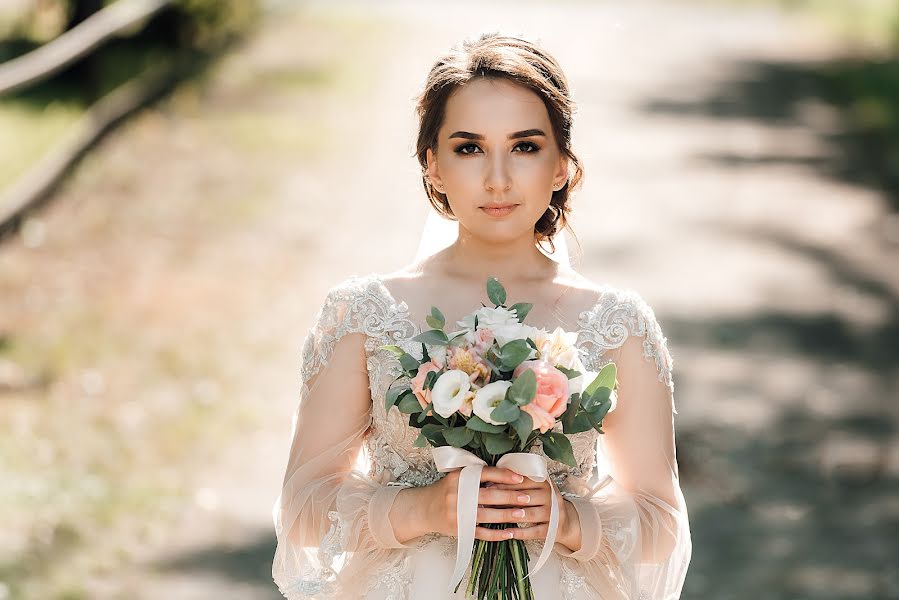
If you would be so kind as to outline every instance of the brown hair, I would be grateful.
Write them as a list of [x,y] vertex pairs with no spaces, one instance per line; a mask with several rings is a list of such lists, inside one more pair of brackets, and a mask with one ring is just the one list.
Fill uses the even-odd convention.
[[547,109],[553,132],[560,152],[569,159],[573,174],[562,188],[553,192],[549,207],[536,223],[534,231],[537,245],[548,240],[551,252],[556,251],[552,238],[565,227],[573,234],[567,216],[570,211],[570,196],[583,179],[583,170],[579,160],[571,148],[572,117],[576,110],[576,105],[570,97],[568,83],[557,61],[532,41],[519,37],[492,32],[482,34],[477,40],[463,40],[461,47],[455,46],[435,62],[428,74],[422,92],[416,99],[416,110],[419,120],[416,154],[421,166],[424,189],[431,204],[444,218],[455,219],[445,195],[437,191],[432,185],[427,175],[427,148],[436,152],[439,130],[444,120],[447,100],[455,90],[477,77],[504,78],[527,87],[541,97]]

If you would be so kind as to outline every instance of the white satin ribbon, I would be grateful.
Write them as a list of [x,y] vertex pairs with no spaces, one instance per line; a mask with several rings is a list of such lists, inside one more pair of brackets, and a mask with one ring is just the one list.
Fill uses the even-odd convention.
[[[458,486],[457,501],[457,519],[458,535],[456,563],[449,587],[451,593],[463,576],[472,555],[476,523],[481,471],[487,463],[469,451],[451,446],[430,447],[437,470],[441,472],[448,472],[461,469]],[[539,570],[548,558],[554,546],[558,526],[559,514],[554,484],[548,474],[546,457],[533,453],[520,452],[503,455],[497,462],[496,466],[509,469],[538,483],[549,479],[551,490],[551,511],[545,543],[535,565],[529,564],[529,576]]]

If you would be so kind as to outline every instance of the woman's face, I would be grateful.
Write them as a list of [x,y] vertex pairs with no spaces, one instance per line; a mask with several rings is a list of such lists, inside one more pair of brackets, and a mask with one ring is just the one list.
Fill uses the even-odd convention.
[[[437,153],[427,150],[428,173],[433,185],[445,195],[460,224],[474,235],[496,241],[506,241],[525,235],[532,237],[535,224],[548,208],[553,191],[562,187],[567,179],[567,159],[558,149],[546,107],[538,95],[529,89],[508,80],[478,78],[456,90],[448,99],[444,122],[438,133]],[[498,210],[490,210],[496,207],[510,207]]]

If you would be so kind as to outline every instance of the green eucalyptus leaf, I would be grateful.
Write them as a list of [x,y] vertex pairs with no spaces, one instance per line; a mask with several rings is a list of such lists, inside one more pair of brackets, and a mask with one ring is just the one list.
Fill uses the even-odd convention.
[[592,395],[585,397],[582,401],[585,410],[594,410],[595,408],[603,403],[607,402],[611,403],[610,396],[611,398],[611,389],[607,387],[599,387],[594,390]]
[[385,411],[388,411],[399,401],[400,397],[407,393],[412,393],[411,389],[408,385],[392,386],[387,390],[385,397]]
[[453,334],[449,339],[448,345],[455,346],[462,346],[465,342],[465,338],[466,330],[462,330]]
[[509,423],[517,419],[520,412],[519,407],[515,404],[507,399],[504,399],[491,411],[490,416],[493,420]]
[[500,352],[498,358],[502,366],[509,370],[514,370],[520,364],[527,359],[531,351],[530,347],[525,339],[516,339],[510,341],[500,348]]
[[486,285],[488,297],[493,304],[497,306],[503,305],[506,300],[506,291],[499,281],[494,277],[489,277]]
[[591,396],[598,388],[602,387],[613,388],[616,380],[617,368],[614,362],[610,362],[601,368],[594,380],[586,388],[583,393],[584,396]]
[[487,433],[497,433],[502,431],[506,428],[504,426],[496,425],[486,422],[476,415],[472,415],[467,421],[465,426],[472,430]]
[[381,345],[380,349],[388,350],[397,356],[401,356],[406,352],[402,348],[396,345]]
[[563,366],[559,365],[555,365],[555,367],[566,375],[569,380],[573,379],[581,375],[582,373],[576,370],[567,368]]
[[565,411],[562,415],[560,419],[563,425],[563,429],[565,433],[570,433],[569,429],[572,425],[577,414],[581,406],[581,397],[580,393],[574,393],[570,398]]
[[520,411],[519,417],[512,424],[517,434],[520,441],[520,447],[524,448],[528,438],[533,430],[533,420],[530,414],[524,411]]
[[429,402],[426,406],[422,408],[419,415],[417,419],[418,423],[420,424],[425,422],[426,417],[428,417],[428,411],[431,411],[433,407],[433,402]]
[[432,345],[442,345],[444,346],[448,344],[448,338],[445,332],[439,329],[430,329],[412,338],[411,341],[414,341]]
[[420,448],[429,446],[429,441],[427,437],[426,437],[421,431],[412,446]]
[[464,426],[459,427],[454,427],[444,430],[443,434],[447,442],[452,446],[459,448],[463,447],[470,443],[474,435],[474,431]]
[[510,451],[515,445],[516,440],[505,433],[495,433],[493,434],[484,434],[485,447],[488,452],[493,455],[497,455],[504,454]]
[[414,357],[408,353],[404,352],[399,359],[400,364],[403,369],[408,372],[415,372],[420,366],[420,362]]
[[513,382],[507,392],[507,398],[518,406],[523,406],[528,404],[534,399],[537,389],[536,373],[531,369],[525,369]]
[[441,312],[436,306],[432,306],[430,315],[426,316],[426,321],[429,326],[436,330],[442,330],[446,323],[444,315]]
[[425,378],[424,385],[424,389],[432,390],[436,381],[439,377],[439,371],[429,371]]
[[527,315],[533,307],[532,303],[521,302],[513,304],[510,308],[510,310],[515,310],[519,323],[522,323]]
[[544,453],[550,458],[557,461],[576,468],[577,464],[575,460],[571,443],[565,434],[550,430],[540,436],[543,446]]
[[422,412],[422,407],[414,393],[403,395],[399,400],[398,408],[402,414],[416,414]]
[[591,422],[587,413],[581,412],[582,413],[575,415],[569,422],[563,421],[563,433],[567,435],[584,432],[590,430],[595,425]]

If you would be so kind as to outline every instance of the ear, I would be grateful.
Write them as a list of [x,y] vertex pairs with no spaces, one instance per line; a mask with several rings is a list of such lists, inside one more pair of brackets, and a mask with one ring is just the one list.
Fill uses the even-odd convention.
[[433,187],[439,192],[444,193],[444,186],[439,174],[436,157],[436,156],[430,147],[426,151],[427,169],[428,177]]
[[562,154],[559,159],[559,164],[553,179],[553,190],[561,189],[564,186],[568,179],[569,162],[568,157]]

